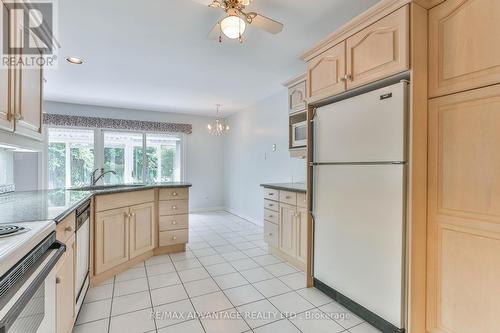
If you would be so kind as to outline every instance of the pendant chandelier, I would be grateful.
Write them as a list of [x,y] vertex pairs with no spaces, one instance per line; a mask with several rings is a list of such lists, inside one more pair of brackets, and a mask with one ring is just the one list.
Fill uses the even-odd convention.
[[224,119],[220,116],[219,116],[221,104],[216,104],[216,117],[215,122],[211,123],[210,122],[207,126],[208,132],[213,135],[225,135],[229,130],[229,126],[225,124],[225,123]]

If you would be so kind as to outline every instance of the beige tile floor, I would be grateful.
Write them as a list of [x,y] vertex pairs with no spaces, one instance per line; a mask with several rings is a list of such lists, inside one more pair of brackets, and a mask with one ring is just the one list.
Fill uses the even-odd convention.
[[378,331],[316,289],[305,289],[305,274],[277,257],[267,254],[267,246],[262,240],[262,228],[226,212],[190,214],[190,241],[186,252],[154,257],[88,291],[73,333],[133,333],[137,332],[180,333],[239,333],[243,332],[268,333],[378,333]]

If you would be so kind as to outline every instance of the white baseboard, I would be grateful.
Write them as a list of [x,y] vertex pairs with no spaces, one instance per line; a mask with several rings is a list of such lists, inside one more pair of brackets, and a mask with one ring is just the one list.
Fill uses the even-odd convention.
[[196,208],[190,209],[189,213],[195,213],[210,212],[221,211],[225,211],[225,207],[221,206],[219,207],[212,207],[200,208]]
[[263,225],[262,221],[258,219],[253,218],[240,213],[238,211],[228,207],[225,207],[224,210],[232,214],[248,221],[252,223],[262,227]]

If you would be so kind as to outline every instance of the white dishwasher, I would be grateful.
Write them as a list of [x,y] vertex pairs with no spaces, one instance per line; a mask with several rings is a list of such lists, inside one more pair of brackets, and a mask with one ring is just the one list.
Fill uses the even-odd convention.
[[76,242],[75,287],[76,302],[75,307],[75,313],[78,314],[89,286],[90,240],[90,216],[91,212],[90,207],[90,201],[87,201],[76,209]]

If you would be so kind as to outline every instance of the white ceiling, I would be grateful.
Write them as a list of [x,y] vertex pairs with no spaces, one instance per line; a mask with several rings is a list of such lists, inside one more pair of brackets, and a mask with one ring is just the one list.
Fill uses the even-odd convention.
[[243,44],[227,40],[222,44],[207,39],[206,35],[223,12],[203,6],[191,0],[64,0],[59,2],[59,18],[58,39],[62,47],[59,53],[60,59],[69,55],[83,58],[86,64],[79,66],[71,65],[61,60],[57,69],[47,70],[45,94],[47,100],[159,111],[213,115],[216,102],[222,104],[226,114],[249,106],[282,89],[281,83],[305,70],[304,64],[297,58],[300,54],[329,33],[378,1],[374,0],[254,0],[249,9],[281,21],[286,26],[280,35],[272,35],[249,27],[245,33]]

